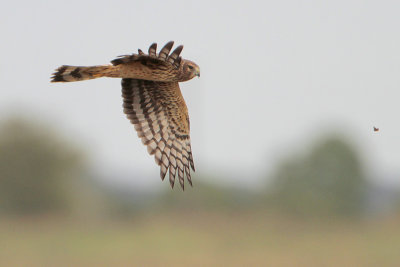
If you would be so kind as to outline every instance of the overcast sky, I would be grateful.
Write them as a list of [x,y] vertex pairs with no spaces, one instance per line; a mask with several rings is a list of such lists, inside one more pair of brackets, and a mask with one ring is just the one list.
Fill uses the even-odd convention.
[[[6,1],[0,10],[0,116],[5,117],[11,113],[42,118],[86,148],[93,155],[93,164],[100,172],[147,173],[150,178],[142,183],[159,184],[159,170],[122,112],[120,79],[100,79],[74,83],[49,84],[49,76],[58,65],[90,65],[105,64],[119,55],[136,52],[138,48],[146,50],[153,41],[161,46],[170,40],[185,46],[182,56],[195,62],[201,67],[201,78],[180,84],[191,118],[192,143],[195,165],[200,174],[213,171],[223,174],[249,174],[245,181],[229,180],[233,183],[257,183],[257,176],[269,168],[280,158],[307,145],[316,136],[333,129],[348,135],[362,152],[369,171],[390,176],[390,182],[398,182],[400,178],[392,175],[400,172],[400,1],[180,1]],[[372,131],[373,125],[381,129],[377,134]]]

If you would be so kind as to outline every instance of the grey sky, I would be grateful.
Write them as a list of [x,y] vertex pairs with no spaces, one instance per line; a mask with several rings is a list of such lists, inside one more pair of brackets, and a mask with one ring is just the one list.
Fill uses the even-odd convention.
[[[182,56],[196,62],[201,68],[201,78],[180,84],[189,109],[192,131],[192,145],[196,167],[200,172],[215,171],[224,174],[249,174],[249,182],[258,181],[254,177],[266,170],[281,157],[304,146],[315,136],[333,129],[348,135],[361,150],[371,173],[400,173],[400,125],[399,121],[400,77],[400,1],[177,1],[7,1],[0,10],[1,55],[0,68],[0,117],[12,112],[34,117],[41,116],[74,140],[93,152],[93,165],[104,171],[143,172],[154,178],[147,183],[158,182],[159,170],[123,114],[119,79],[103,79],[67,84],[49,84],[49,76],[61,64],[78,65],[105,64],[117,56],[147,49],[153,41],[161,45],[170,40],[185,45]],[[378,126],[382,131],[374,133],[371,126]],[[392,177],[392,183],[400,178]]]

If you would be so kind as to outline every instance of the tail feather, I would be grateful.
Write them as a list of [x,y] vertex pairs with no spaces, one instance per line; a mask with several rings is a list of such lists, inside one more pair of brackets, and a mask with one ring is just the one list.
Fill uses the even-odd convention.
[[57,69],[51,78],[51,82],[68,82],[79,81],[98,78],[103,77],[116,77],[115,75],[114,66],[111,65],[86,67],[82,66],[73,66],[63,65]]

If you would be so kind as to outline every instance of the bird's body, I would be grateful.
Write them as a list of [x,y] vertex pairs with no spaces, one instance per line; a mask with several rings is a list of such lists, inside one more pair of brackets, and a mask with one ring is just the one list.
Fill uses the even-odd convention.
[[178,46],[170,55],[169,53],[173,45],[172,41],[165,45],[157,56],[156,49],[157,44],[152,44],[149,49],[149,54],[145,54],[139,49],[138,54],[122,56],[112,61],[112,65],[89,66],[70,66],[64,65],[58,68],[52,77],[52,82],[66,82],[79,81],[103,77],[122,78],[122,91],[124,112],[134,125],[139,137],[147,147],[150,154],[155,156],[156,163],[160,166],[160,175],[163,180],[168,170],[171,187],[173,186],[177,173],[182,188],[184,188],[184,174],[191,185],[190,167],[194,172],[194,167],[190,141],[190,127],[188,111],[178,83],[189,80],[196,76],[200,76],[200,69],[194,62],[183,59],[179,56],[184,46]]

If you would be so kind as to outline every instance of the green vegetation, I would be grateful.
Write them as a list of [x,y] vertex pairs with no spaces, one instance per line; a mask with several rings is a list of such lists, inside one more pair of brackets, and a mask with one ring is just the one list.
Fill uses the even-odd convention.
[[272,193],[270,198],[280,210],[283,210],[292,214],[303,216],[327,216],[331,215],[350,216],[356,216],[361,215],[365,208],[366,203],[367,185],[366,179],[363,173],[359,157],[354,149],[342,138],[335,136],[329,136],[316,142],[308,154],[283,161],[277,168],[273,176]]
[[82,154],[70,144],[64,141],[46,125],[37,125],[18,118],[12,118],[4,122],[0,127],[0,212],[11,214],[33,214],[65,211],[68,207],[68,196],[65,188],[67,184],[80,177],[83,171]]

